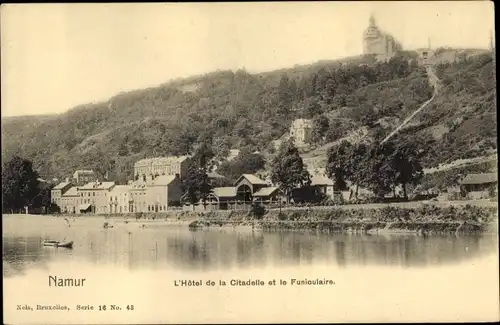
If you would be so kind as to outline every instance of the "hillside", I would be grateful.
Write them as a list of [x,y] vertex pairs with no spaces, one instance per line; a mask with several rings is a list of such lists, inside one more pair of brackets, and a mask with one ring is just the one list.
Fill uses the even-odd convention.
[[[113,172],[121,182],[131,176],[132,165],[136,160],[148,156],[187,154],[202,140],[210,140],[217,147],[235,147],[266,152],[272,141],[281,137],[287,130],[292,120],[299,117],[314,118],[324,114],[330,121],[330,129],[323,142],[316,145],[321,148],[362,129],[371,138],[385,136],[433,94],[425,70],[416,63],[416,53],[406,52],[386,63],[375,63],[374,57],[364,56],[337,61],[329,61],[265,73],[251,74],[243,70],[214,72],[206,75],[180,79],[155,87],[118,94],[107,102],[81,105],[63,114],[51,116],[2,119],[2,162],[17,154],[31,160],[44,178],[64,177],[77,168],[92,168],[100,173]],[[430,167],[456,159],[484,155],[496,149],[496,91],[495,69],[491,54],[482,54],[472,57],[461,58],[458,63],[437,65],[434,70],[443,83],[441,91],[433,102],[399,133],[401,140],[417,139],[427,152],[425,166]],[[322,150],[316,149],[317,155],[321,155]]]

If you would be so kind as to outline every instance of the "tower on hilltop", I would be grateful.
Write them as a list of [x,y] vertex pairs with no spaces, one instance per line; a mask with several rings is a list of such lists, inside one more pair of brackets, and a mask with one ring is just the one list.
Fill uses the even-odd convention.
[[364,54],[374,55],[380,60],[387,60],[389,59],[402,49],[401,44],[395,40],[393,36],[380,30],[376,23],[374,15],[372,14],[369,19],[369,24],[367,28],[363,34],[363,46]]

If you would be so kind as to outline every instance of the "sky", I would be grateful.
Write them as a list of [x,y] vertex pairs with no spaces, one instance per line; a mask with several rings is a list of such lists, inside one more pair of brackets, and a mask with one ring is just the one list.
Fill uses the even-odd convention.
[[236,3],[64,4],[11,4],[1,6],[1,116],[11,116],[60,113],[80,104],[105,101],[120,92],[158,85],[175,78],[186,77],[222,69],[245,69],[250,72],[261,72],[354,55],[362,54],[362,34],[368,23],[369,15],[373,14],[380,28],[394,36],[407,49],[426,47],[430,36],[431,47],[447,46],[456,47],[489,48],[490,33],[494,31],[494,8],[492,2],[368,2],[312,2],[264,3],[250,2]]

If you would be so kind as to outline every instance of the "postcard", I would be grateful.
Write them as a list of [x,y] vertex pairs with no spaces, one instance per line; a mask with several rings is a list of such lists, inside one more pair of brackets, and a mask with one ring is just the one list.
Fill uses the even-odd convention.
[[499,321],[499,291],[496,58],[493,2],[484,1],[430,2],[307,2],[7,4],[1,6],[1,72],[3,311],[5,324],[160,324],[426,322]]

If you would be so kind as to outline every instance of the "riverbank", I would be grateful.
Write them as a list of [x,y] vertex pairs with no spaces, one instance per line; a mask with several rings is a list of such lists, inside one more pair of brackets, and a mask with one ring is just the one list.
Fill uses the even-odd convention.
[[414,202],[390,204],[349,205],[329,207],[308,207],[265,210],[263,215],[256,215],[251,212],[244,210],[231,211],[225,210],[198,212],[188,211],[175,211],[140,213],[106,214],[74,214],[70,215],[58,214],[53,217],[64,219],[73,220],[84,218],[96,219],[100,218],[111,226],[122,224],[137,224],[141,227],[167,225],[187,227],[194,229],[213,227],[224,228],[251,229],[255,230],[260,229],[268,231],[281,230],[363,233],[409,233],[426,234],[439,233],[450,234],[489,233],[498,234],[498,218],[497,205],[489,201],[481,205],[444,205],[433,202],[414,204]]
[[219,211],[206,213],[200,218],[190,223],[189,228],[194,229],[213,227],[225,227],[248,226],[269,231],[278,230],[308,230],[325,232],[372,233],[405,233],[428,234],[457,234],[498,233],[498,216],[496,207],[458,206],[441,207],[429,205],[424,205],[418,208],[406,208],[394,207],[355,209],[344,209],[335,207],[330,209],[310,209],[277,211],[273,210],[266,212],[263,216],[259,217],[247,212],[232,211],[223,213]]

